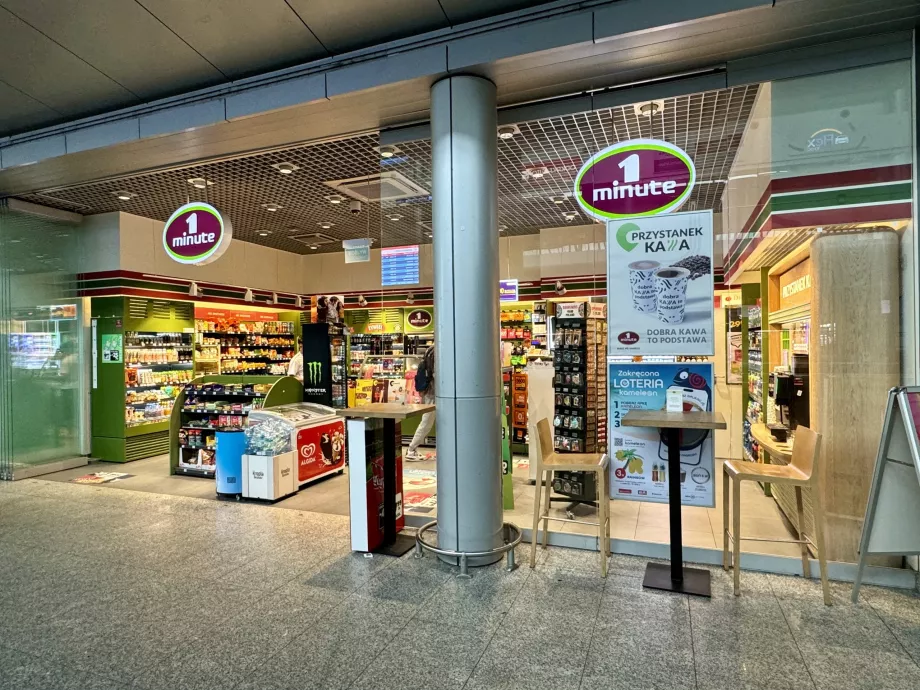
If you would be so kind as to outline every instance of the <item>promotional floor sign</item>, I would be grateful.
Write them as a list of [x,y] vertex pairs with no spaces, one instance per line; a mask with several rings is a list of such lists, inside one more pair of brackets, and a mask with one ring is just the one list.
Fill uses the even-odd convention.
[[[609,418],[611,422],[611,496],[620,499],[667,503],[669,499],[668,472],[675,471],[669,468],[667,446],[660,429],[622,426],[621,422],[629,410],[665,410],[668,392],[680,391],[685,411],[713,411],[713,368],[711,363],[690,364],[686,363],[610,363],[609,368]],[[682,434],[680,468],[681,504],[714,508],[714,447],[711,430],[684,430]]]
[[620,306],[608,314],[609,355],[714,355],[713,215],[710,210],[607,221],[608,291],[611,302]]

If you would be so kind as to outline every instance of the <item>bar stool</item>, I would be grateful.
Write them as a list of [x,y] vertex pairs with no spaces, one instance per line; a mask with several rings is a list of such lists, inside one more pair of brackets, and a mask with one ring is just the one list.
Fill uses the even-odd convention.
[[[726,571],[730,568],[729,541],[733,544],[734,596],[740,596],[740,542],[744,540],[796,543],[801,545],[803,577],[810,577],[810,569],[808,545],[814,546],[817,554],[825,604],[830,606],[832,602],[827,578],[824,537],[824,513],[823,500],[819,486],[820,469],[819,454],[821,436],[809,428],[800,426],[796,429],[790,464],[784,466],[743,461],[726,460],[723,464],[723,566]],[[758,481],[773,484],[782,484],[794,486],[799,527],[797,540],[745,538],[741,536],[740,521],[740,489],[742,481]],[[814,518],[814,542],[806,535],[802,493],[803,487],[811,490]],[[732,494],[732,529],[729,531],[729,490]]]
[[[598,534],[602,576],[606,577],[610,540],[609,473],[609,460],[607,454],[554,453],[553,448],[552,433],[548,420],[544,418],[537,423],[537,428],[540,446],[537,460],[533,528],[532,533],[530,567],[534,569],[536,562],[536,547],[539,522],[543,519],[543,548],[547,548],[548,528],[548,520],[594,525],[598,526]],[[590,472],[595,474],[598,498],[598,523],[573,519],[549,517],[552,477],[554,471]],[[541,490],[541,483],[545,483],[545,491]]]

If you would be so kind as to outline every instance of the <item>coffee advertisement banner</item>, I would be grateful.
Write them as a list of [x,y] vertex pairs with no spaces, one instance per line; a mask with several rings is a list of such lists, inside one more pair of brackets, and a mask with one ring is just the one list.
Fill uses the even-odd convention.
[[710,430],[686,429],[681,434],[679,468],[670,467],[667,445],[660,429],[622,426],[622,420],[630,410],[651,411],[665,410],[668,392],[680,392],[685,412],[713,411],[713,365],[709,363],[670,363],[666,364],[644,363],[612,363],[608,366],[611,481],[611,498],[664,503],[669,503],[668,472],[679,472],[681,492],[680,500],[683,505],[714,507],[714,457],[713,434]]
[[618,308],[611,308],[608,316],[609,354],[615,356],[656,355],[714,355],[713,216],[711,210],[607,221],[607,275],[609,301]]

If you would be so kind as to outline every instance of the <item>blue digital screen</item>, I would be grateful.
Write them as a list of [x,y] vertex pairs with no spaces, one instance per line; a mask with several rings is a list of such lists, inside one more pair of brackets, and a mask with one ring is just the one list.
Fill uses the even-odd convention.
[[382,286],[392,286],[416,284],[419,282],[419,249],[418,245],[385,248],[381,250]]

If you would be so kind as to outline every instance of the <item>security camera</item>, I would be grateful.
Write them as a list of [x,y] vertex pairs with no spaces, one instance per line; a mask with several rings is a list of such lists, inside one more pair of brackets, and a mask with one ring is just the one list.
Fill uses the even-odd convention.
[[362,210],[362,204],[360,200],[351,200],[349,203],[349,210],[351,214],[355,215],[359,214]]

